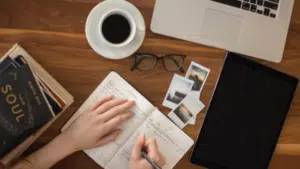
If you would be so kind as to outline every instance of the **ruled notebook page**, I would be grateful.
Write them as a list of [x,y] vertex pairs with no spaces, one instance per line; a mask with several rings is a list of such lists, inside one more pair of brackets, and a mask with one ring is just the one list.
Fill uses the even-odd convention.
[[104,80],[96,89],[85,102],[65,125],[62,130],[64,130],[76,119],[83,113],[88,111],[97,100],[102,97],[108,95],[112,95],[117,98],[121,98],[132,99],[136,101],[136,106],[131,110],[136,114],[131,119],[124,123],[123,123],[121,127],[123,131],[119,137],[113,142],[101,147],[88,150],[84,152],[98,164],[103,167],[106,166],[118,151],[125,143],[147,118],[152,112],[155,109],[153,105],[135,89],[127,82],[120,76],[116,72],[111,72]]
[[108,169],[128,169],[129,162],[132,150],[137,138],[138,138],[141,133],[145,133],[146,139],[152,138],[156,138],[157,143],[160,153],[164,156],[166,160],[166,164],[162,169],[172,169],[179,161],[192,146],[194,142],[193,140],[174,124],[165,116],[158,110],[156,109],[134,134],[130,138],[118,152],[110,162],[105,168]]

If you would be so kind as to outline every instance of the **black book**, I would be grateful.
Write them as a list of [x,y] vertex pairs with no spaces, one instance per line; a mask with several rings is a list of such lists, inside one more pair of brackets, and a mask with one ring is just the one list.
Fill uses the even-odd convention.
[[28,65],[24,65],[17,68],[11,70],[7,72],[0,74],[0,157],[11,150],[42,126],[52,119],[54,115],[50,108],[49,103],[48,103],[29,66]]
[[[41,81],[38,81],[38,83],[41,88],[41,89],[50,105],[52,110],[54,113],[56,115],[61,112],[62,112],[62,108],[57,102],[57,101],[50,96],[50,92],[47,92],[47,90],[41,83]],[[10,59],[12,63],[10,63],[17,66],[15,67],[19,67],[27,64],[26,60],[23,58],[24,57],[20,55],[18,56],[14,59]],[[9,58],[11,57],[6,57]],[[11,67],[13,67],[12,65]]]
[[[8,56],[4,58],[4,59],[0,64],[0,73],[3,73],[8,72],[14,69],[24,65],[27,65],[27,61],[25,60],[23,56],[19,55],[13,59],[12,58]],[[41,83],[41,81],[37,80],[39,85],[40,86],[42,91],[50,105],[52,110],[54,113],[56,115],[61,112],[62,112],[62,106],[59,105],[56,100],[52,97],[51,96],[49,92]],[[33,74],[35,75],[34,71]],[[36,75],[35,78],[36,76],[38,80],[38,78]]]
[[0,64],[0,73],[4,73],[5,71],[9,71],[14,69],[18,67],[17,66],[10,57],[5,57],[5,58]]

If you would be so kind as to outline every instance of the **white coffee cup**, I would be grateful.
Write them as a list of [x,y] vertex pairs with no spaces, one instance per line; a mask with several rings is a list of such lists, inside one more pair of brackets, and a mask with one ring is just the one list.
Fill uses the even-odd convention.
[[[112,9],[104,14],[100,20],[99,25],[99,34],[102,41],[107,45],[111,47],[122,47],[129,44],[134,38],[134,37],[136,34],[136,24],[133,18],[127,11],[120,9]],[[109,42],[104,36],[102,30],[103,22],[110,16],[112,15],[120,15],[127,19],[128,22],[130,26],[130,32],[128,36],[125,41],[122,42],[117,44]]]
[[[104,57],[110,59],[122,59],[131,56],[135,52],[136,52],[143,42],[145,37],[145,29],[146,31],[144,19],[142,15],[138,9],[132,4],[124,0],[105,0],[97,5],[90,13],[88,17],[86,22],[86,26],[85,30],[87,39],[89,44],[95,52]],[[102,27],[104,22],[108,17],[112,15],[116,15],[116,14],[124,17],[128,22],[130,26],[130,32],[126,39],[119,43],[114,43],[105,38],[103,34]]]

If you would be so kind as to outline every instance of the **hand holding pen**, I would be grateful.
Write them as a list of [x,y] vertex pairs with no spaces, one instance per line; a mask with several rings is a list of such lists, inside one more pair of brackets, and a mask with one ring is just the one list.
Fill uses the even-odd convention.
[[130,162],[129,167],[129,169],[161,169],[165,164],[165,160],[163,156],[160,153],[158,149],[157,144],[155,139],[150,139],[146,140],[144,134],[140,135],[135,144],[133,148]]

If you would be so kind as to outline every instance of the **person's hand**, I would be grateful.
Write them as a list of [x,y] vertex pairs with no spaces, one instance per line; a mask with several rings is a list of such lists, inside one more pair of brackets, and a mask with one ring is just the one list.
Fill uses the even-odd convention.
[[106,97],[102,98],[93,106],[89,112],[84,113],[72,123],[70,127],[64,132],[62,134],[66,141],[66,144],[70,144],[74,149],[74,151],[90,149],[95,147],[99,147],[108,143],[114,140],[118,137],[121,132],[119,128],[122,123],[132,117],[135,114],[129,110],[134,106],[135,102],[131,100],[130,101],[126,100],[114,99],[111,95]]
[[145,140],[145,137],[143,133],[142,135],[140,135],[135,144],[133,148],[133,149],[129,165],[129,169],[153,169],[152,165],[145,159],[143,158],[141,153],[142,151],[142,149],[145,149],[147,151],[150,158],[155,161],[155,163],[162,167],[165,165],[165,160],[163,156],[160,153],[157,146],[156,140],[154,139]]

